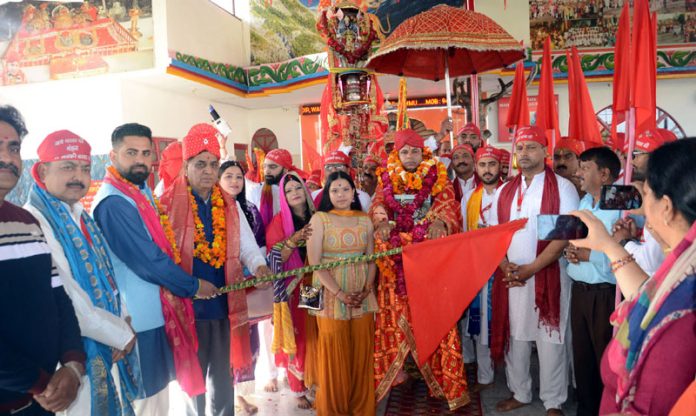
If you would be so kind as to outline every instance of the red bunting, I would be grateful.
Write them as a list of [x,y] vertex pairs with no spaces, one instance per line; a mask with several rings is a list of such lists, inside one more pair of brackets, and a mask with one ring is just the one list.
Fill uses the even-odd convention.
[[492,275],[505,255],[514,233],[524,227],[528,220],[522,219],[497,226],[457,234],[444,238],[406,246],[402,255],[412,323],[419,365],[423,365],[431,356],[441,341],[455,324],[479,291]]
[[[551,155],[553,153],[553,143],[560,141],[559,121],[555,98],[551,52],[551,44],[550,37],[547,37],[544,44],[540,82],[538,96],[536,119],[536,125],[546,130]],[[553,130],[553,137],[549,130]]]
[[633,73],[632,80],[633,84],[631,90],[631,104],[636,110],[635,133],[636,137],[644,130],[656,128],[656,62],[657,58],[656,43],[656,32],[655,23],[651,18],[648,0],[635,0],[634,11],[631,56],[632,63],[631,68]]
[[616,129],[617,125],[625,121],[625,112],[628,111],[630,104],[630,85],[631,81],[630,60],[631,43],[630,36],[630,15],[629,2],[624,2],[623,8],[619,18],[618,28],[616,36],[616,42],[614,50],[613,98],[612,111],[613,114],[611,135],[614,148],[620,150],[623,148],[623,141],[617,133]]
[[526,87],[526,80],[524,72],[524,62],[520,62],[516,64],[515,76],[513,82],[512,92],[510,100],[510,105],[507,116],[506,125],[507,127],[528,126],[530,123],[528,101]]
[[573,46],[572,51],[566,51],[568,63],[568,80],[569,102],[570,115],[569,119],[568,138],[603,145],[594,109],[585,79],[577,49]]

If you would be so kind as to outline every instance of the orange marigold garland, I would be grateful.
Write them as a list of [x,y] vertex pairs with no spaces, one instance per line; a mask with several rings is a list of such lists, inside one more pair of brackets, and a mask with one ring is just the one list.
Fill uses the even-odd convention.
[[[415,172],[409,172],[404,169],[396,150],[394,150],[389,154],[387,164],[387,170],[394,189],[394,194],[412,193],[416,193],[423,187],[423,180],[434,165],[437,170],[437,179],[432,188],[431,195],[435,196],[441,192],[448,182],[447,171],[444,164],[440,163],[434,158],[431,150],[427,147],[423,149],[423,160],[420,164]],[[382,176],[378,172],[378,177]]]
[[225,206],[221,191],[219,186],[215,185],[211,193],[213,232],[213,242],[209,243],[206,238],[203,224],[198,214],[198,207],[189,185],[188,190],[189,196],[194,222],[194,245],[193,256],[218,269],[224,265],[226,258],[226,229]]
[[[167,214],[161,206],[158,198],[153,195],[153,198],[159,219],[167,240],[171,246],[175,264],[180,264],[181,258],[176,242],[175,235]],[[121,175],[119,171],[114,166],[108,166],[107,168],[111,174],[119,180],[136,190],[139,193],[140,189],[130,181]]]

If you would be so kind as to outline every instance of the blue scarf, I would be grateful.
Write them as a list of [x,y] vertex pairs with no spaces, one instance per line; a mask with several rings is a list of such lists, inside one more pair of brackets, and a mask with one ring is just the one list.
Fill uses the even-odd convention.
[[[114,272],[108,255],[104,237],[92,219],[83,211],[81,218],[92,242],[91,246],[61,201],[47,193],[45,190],[34,184],[31,189],[29,197],[30,203],[42,213],[49,223],[66,256],[74,279],[87,294],[94,305],[117,316],[121,316],[120,298],[114,294],[115,285],[112,278]],[[125,357],[117,363],[119,372],[121,397],[119,402],[111,370],[113,364],[111,348],[90,338],[82,337],[83,343],[87,357],[86,370],[90,383],[91,391],[91,416],[112,415],[134,415],[132,401],[142,397],[143,390],[138,358],[135,348]]]

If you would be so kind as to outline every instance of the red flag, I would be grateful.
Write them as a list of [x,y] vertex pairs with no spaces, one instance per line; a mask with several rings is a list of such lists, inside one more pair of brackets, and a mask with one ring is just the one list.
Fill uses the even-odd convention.
[[571,52],[566,51],[566,55],[568,60],[568,84],[570,112],[568,138],[603,145],[594,109],[586,83],[577,49],[573,47]]
[[[556,106],[554,90],[554,84],[552,71],[551,48],[551,44],[550,37],[547,37],[544,44],[540,82],[538,95],[536,119],[536,125],[547,130],[547,137],[549,144],[560,141],[560,137],[558,113]],[[555,140],[552,136],[548,130],[554,130]],[[550,153],[553,154],[553,148]]]
[[630,58],[631,45],[630,32],[630,11],[629,2],[624,2],[621,14],[620,14],[614,50],[613,96],[612,111],[612,122],[611,137],[614,148],[620,150],[623,148],[623,140],[620,140],[616,130],[618,125],[625,121],[625,112],[630,108],[630,87],[631,83]]
[[453,235],[448,237],[407,246],[404,249],[402,255],[414,335],[419,365],[423,365],[429,358],[483,286],[493,274],[506,253],[514,233],[525,226],[527,219],[521,219],[501,225]]
[[656,128],[656,62],[657,58],[655,26],[651,18],[648,0],[636,0],[634,4],[634,12],[631,54],[632,63],[631,68],[633,72],[631,92],[631,106],[636,108],[635,134],[638,135],[643,131],[650,128]]
[[526,79],[524,73],[524,62],[519,62],[516,66],[515,74],[510,102],[510,106],[508,110],[506,125],[509,128],[515,126],[529,126],[530,124],[527,93],[526,88]]

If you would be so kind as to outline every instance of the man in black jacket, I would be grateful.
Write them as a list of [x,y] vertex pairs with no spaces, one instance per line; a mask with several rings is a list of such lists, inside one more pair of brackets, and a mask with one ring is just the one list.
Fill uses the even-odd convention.
[[0,111],[0,415],[12,414],[26,416],[47,415],[64,410],[74,401],[84,373],[85,358],[78,324],[72,304],[64,291],[43,234],[36,219],[25,210],[4,199],[15,186],[21,172],[20,141],[27,131],[20,113],[12,106],[1,106]]

